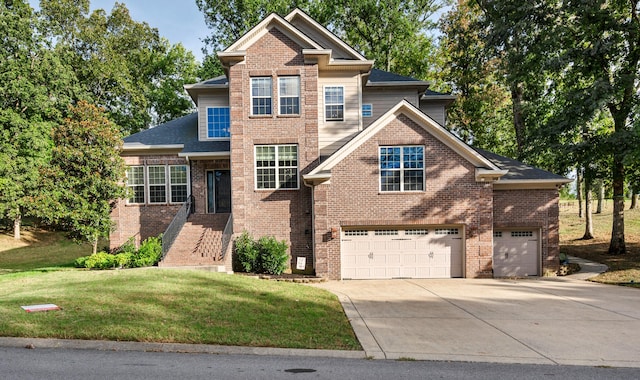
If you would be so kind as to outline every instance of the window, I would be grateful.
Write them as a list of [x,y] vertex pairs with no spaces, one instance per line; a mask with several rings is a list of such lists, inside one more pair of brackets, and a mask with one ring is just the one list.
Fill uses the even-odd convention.
[[208,107],[207,110],[207,138],[221,138],[230,137],[230,111],[229,107]]
[[149,197],[149,203],[166,203],[166,180],[165,165],[161,166],[149,166],[148,169]]
[[380,147],[380,191],[424,191],[424,146],[405,146],[403,147]]
[[296,145],[274,145],[270,146],[255,146],[256,174],[256,189],[298,189],[298,162],[297,158],[298,154]]
[[300,77],[296,76],[284,77],[278,78],[279,96],[279,106],[281,115],[295,115],[300,114]]
[[171,203],[184,203],[187,199],[187,180],[187,165],[176,165],[174,166],[169,166],[170,174],[170,185]]
[[362,117],[372,117],[372,104],[362,104]]
[[145,202],[144,170],[144,166],[131,166],[127,168],[126,177],[127,186],[131,189],[131,196],[128,200],[128,203],[136,204]]
[[252,110],[252,115],[272,115],[272,77],[256,77],[251,79],[251,88]]
[[344,233],[345,236],[368,236],[368,230],[348,230],[344,231]]
[[442,229],[436,229],[435,232],[436,235],[458,235],[459,233],[459,229],[457,228],[446,228]]
[[340,121],[344,120],[344,86],[327,86],[324,88],[325,108],[325,121]]

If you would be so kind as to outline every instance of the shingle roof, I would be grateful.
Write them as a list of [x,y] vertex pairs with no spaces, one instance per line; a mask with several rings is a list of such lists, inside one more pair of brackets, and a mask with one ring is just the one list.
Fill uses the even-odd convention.
[[197,134],[198,123],[197,112],[188,115],[131,135],[124,138],[124,144],[139,144],[153,147],[154,146],[170,145],[179,144],[183,145],[182,153],[230,152],[230,145],[229,141],[199,141]]
[[478,148],[473,148],[480,154],[502,169],[508,170],[508,173],[501,178],[500,181],[513,180],[550,180],[567,181],[565,177],[528,165],[514,159],[506,157]]
[[369,84],[373,84],[383,82],[416,82],[416,84],[424,84],[425,82],[414,78],[397,74],[374,68],[371,71],[369,75],[368,82]]

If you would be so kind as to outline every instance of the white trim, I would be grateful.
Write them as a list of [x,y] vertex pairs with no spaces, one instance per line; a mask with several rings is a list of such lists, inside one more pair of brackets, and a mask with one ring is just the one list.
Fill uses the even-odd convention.
[[[301,114],[301,80],[300,75],[285,75],[281,76],[278,76],[277,80],[278,106],[278,115],[284,115],[288,116],[291,115],[295,116]],[[296,78],[298,81],[297,89],[298,109],[298,113],[281,113],[282,108],[282,104],[281,100],[283,97],[281,93],[281,80],[286,78],[288,79],[291,78]],[[284,96],[284,98],[296,98],[293,96]]]
[[[142,186],[143,190],[143,198],[142,202],[130,202],[131,197],[126,198],[126,204],[135,205],[142,205],[146,203],[146,199],[147,191],[145,183],[146,174],[145,165],[128,165],[125,172],[126,178],[126,188],[137,187]],[[138,184],[132,185],[128,183],[129,175],[129,168],[142,168],[142,184]]]
[[[402,100],[363,131],[356,136],[308,174],[310,179],[322,172],[330,171],[336,165],[389,124],[393,120],[402,114],[408,117],[440,141],[455,151],[468,161],[477,167],[483,167],[490,171],[495,171],[497,175],[501,173],[501,169],[467,145],[413,105],[406,100]],[[326,178],[331,178],[329,174]]]
[[222,157],[226,157],[230,156],[230,151],[225,151],[227,152],[182,152],[178,153],[178,157],[183,157],[188,159],[188,158],[192,157],[196,158],[205,159],[209,157],[217,158]]
[[[269,76],[254,76],[250,78],[250,108],[251,106],[250,115],[253,116],[269,116],[273,115],[273,77]],[[269,96],[253,96],[253,88],[254,80],[258,79],[269,79]],[[269,113],[257,113],[259,114],[254,113],[254,106],[253,99],[270,99]]]
[[[327,84],[323,86],[323,93],[322,91],[323,99],[323,117],[325,123],[330,122],[344,122],[346,119],[346,106],[345,85],[337,85]],[[327,88],[342,88],[342,119],[327,119],[326,114],[327,116],[327,109],[326,94]],[[333,103],[329,105],[340,105],[336,103]]]
[[[322,47],[297,29],[286,20],[274,13],[272,13],[246,33],[230,46],[221,53],[224,55],[229,56],[231,52],[240,51],[246,51],[246,47],[250,46],[266,34],[269,30],[277,25],[282,32],[292,39],[303,47],[310,47],[316,49],[322,49]],[[219,52],[217,56],[222,56]],[[270,25],[273,23],[276,25]]]
[[[167,164],[161,164],[159,165],[146,165],[146,172],[147,176],[146,178],[147,200],[146,204],[168,204],[169,202],[167,191]],[[164,184],[163,184],[165,191],[165,197],[164,201],[160,202],[151,202],[151,186],[160,187],[162,184],[151,184],[150,168],[154,167],[152,168],[161,167],[164,169]]]
[[122,149],[123,151],[134,150],[146,150],[167,149],[180,149],[184,148],[184,144],[167,144],[149,145],[135,142],[137,143],[124,143]]
[[[172,202],[172,185],[174,185],[171,181],[171,167],[186,167],[186,183],[183,185],[186,185],[186,196],[188,197],[191,192],[190,189],[190,170],[189,165],[185,164],[175,164],[173,165],[167,164],[167,169],[166,169],[168,176],[168,204],[183,204],[186,200],[182,202]],[[182,184],[175,184],[177,186]]]
[[[426,169],[425,156],[426,149],[424,145],[384,145],[378,147],[378,173],[379,183],[378,190],[379,194],[415,193],[421,193],[425,192],[426,184],[426,174],[425,167]],[[403,168],[404,160],[404,148],[416,148],[419,147],[423,149],[422,154],[422,168],[420,169],[422,172],[422,190],[404,190],[404,179],[405,171],[410,170],[417,170],[419,169]],[[394,169],[381,169],[381,149],[398,148],[400,149],[400,168]],[[387,171],[398,172],[400,173],[400,180],[399,184],[400,186],[399,190],[382,190],[382,172],[383,170]]]
[[[253,166],[254,188],[255,191],[273,191],[300,190],[300,150],[298,144],[256,144],[254,147]],[[275,180],[276,188],[259,188],[258,185],[257,173],[258,169],[257,162],[257,147],[274,147],[275,158],[274,156],[275,166],[272,168],[275,169]],[[279,176],[279,171],[280,167],[279,162],[279,147],[292,147],[290,146],[296,147],[296,188],[284,188],[280,187]],[[285,168],[292,168],[290,167],[282,167]]]
[[352,54],[355,58],[362,61],[366,61],[365,57],[343,41],[329,31],[327,29],[298,8],[296,8],[284,18],[290,23],[296,16],[300,17],[313,27],[324,36]]

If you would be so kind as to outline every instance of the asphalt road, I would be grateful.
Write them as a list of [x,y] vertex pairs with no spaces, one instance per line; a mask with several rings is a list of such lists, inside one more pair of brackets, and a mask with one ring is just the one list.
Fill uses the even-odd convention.
[[63,379],[68,380],[83,379],[151,379],[155,380],[172,379],[363,379],[371,380],[384,379],[550,379],[640,379],[640,368],[611,368],[571,366],[447,362],[374,360],[312,357],[280,356],[191,354],[151,352],[55,349],[0,347],[0,376],[3,380],[24,379]]

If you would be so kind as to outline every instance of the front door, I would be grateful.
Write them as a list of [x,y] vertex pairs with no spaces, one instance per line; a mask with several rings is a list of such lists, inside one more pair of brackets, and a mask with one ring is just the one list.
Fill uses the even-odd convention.
[[231,213],[231,185],[230,170],[215,170],[213,171],[207,171],[207,213]]

